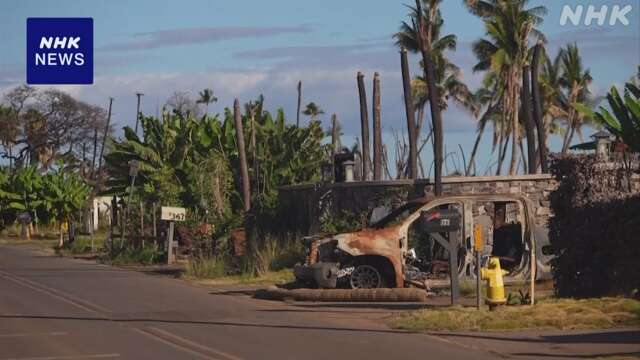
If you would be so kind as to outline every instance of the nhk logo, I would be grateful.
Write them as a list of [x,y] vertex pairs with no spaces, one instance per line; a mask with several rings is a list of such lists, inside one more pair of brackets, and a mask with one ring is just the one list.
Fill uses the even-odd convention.
[[625,26],[630,25],[627,16],[633,9],[632,5],[629,4],[625,5],[616,4],[610,8],[606,5],[603,5],[599,8],[593,5],[586,6],[578,5],[573,8],[568,5],[564,5],[560,19],[560,25],[564,26],[567,25],[568,21],[575,26],[579,26],[581,24],[581,20],[584,20],[584,26],[590,26],[594,21],[599,26],[604,26],[608,16],[608,26],[614,26],[619,23]]
[[93,84],[93,20],[89,18],[27,18],[27,84]]

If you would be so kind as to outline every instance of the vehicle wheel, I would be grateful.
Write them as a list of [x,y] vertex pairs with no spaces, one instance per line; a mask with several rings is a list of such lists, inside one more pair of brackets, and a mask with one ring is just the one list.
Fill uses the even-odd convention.
[[382,277],[378,270],[374,267],[370,265],[360,265],[355,268],[350,276],[350,284],[352,289],[361,289],[378,288],[382,287]]

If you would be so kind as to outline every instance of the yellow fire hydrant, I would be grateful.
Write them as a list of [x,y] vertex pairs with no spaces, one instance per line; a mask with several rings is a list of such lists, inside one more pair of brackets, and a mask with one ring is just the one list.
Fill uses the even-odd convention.
[[499,258],[495,257],[490,257],[487,268],[481,268],[481,280],[487,280],[487,297],[486,302],[490,307],[492,309],[499,305],[503,305],[506,304],[505,292],[503,280],[503,275],[509,273],[505,270],[502,270],[500,266]]

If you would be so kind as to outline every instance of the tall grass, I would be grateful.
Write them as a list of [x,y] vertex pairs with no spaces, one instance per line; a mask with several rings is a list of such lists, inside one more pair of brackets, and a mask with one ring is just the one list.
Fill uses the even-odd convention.
[[188,263],[185,271],[185,275],[193,278],[210,279],[222,277],[227,275],[227,264],[223,257],[212,257],[208,258],[204,257],[193,257]]
[[242,272],[252,276],[262,276],[271,271],[278,271],[287,268],[292,268],[295,264],[304,260],[304,247],[301,242],[289,241],[279,241],[274,237],[268,235],[264,237],[264,241],[253,249],[253,251],[245,256],[242,266]]

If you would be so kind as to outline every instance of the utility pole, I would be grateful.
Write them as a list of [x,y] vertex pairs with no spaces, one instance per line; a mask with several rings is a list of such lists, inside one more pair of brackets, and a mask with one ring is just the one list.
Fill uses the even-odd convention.
[[120,243],[121,250],[124,246],[126,227],[126,222],[128,221],[128,217],[130,206],[131,201],[135,185],[135,180],[138,174],[139,170],[139,166],[140,164],[138,160],[131,160],[129,163],[129,174],[131,177],[131,183],[125,209],[124,214],[121,225],[121,245]]
[[100,151],[98,170],[98,179],[96,188],[99,191],[101,176],[102,161],[103,159],[104,149],[109,128],[111,119],[113,99],[114,98],[110,97],[109,100],[108,114],[104,132]]
[[234,104],[234,120],[236,135],[236,139],[241,173],[242,191],[244,207],[244,213],[248,212],[251,208],[250,187],[247,164],[244,140],[242,117],[240,109],[240,105],[238,99],[235,99]]
[[136,136],[138,133],[138,126],[140,118],[140,113],[141,97],[145,94],[141,93],[136,93],[137,99],[137,108],[136,115],[135,130]]

